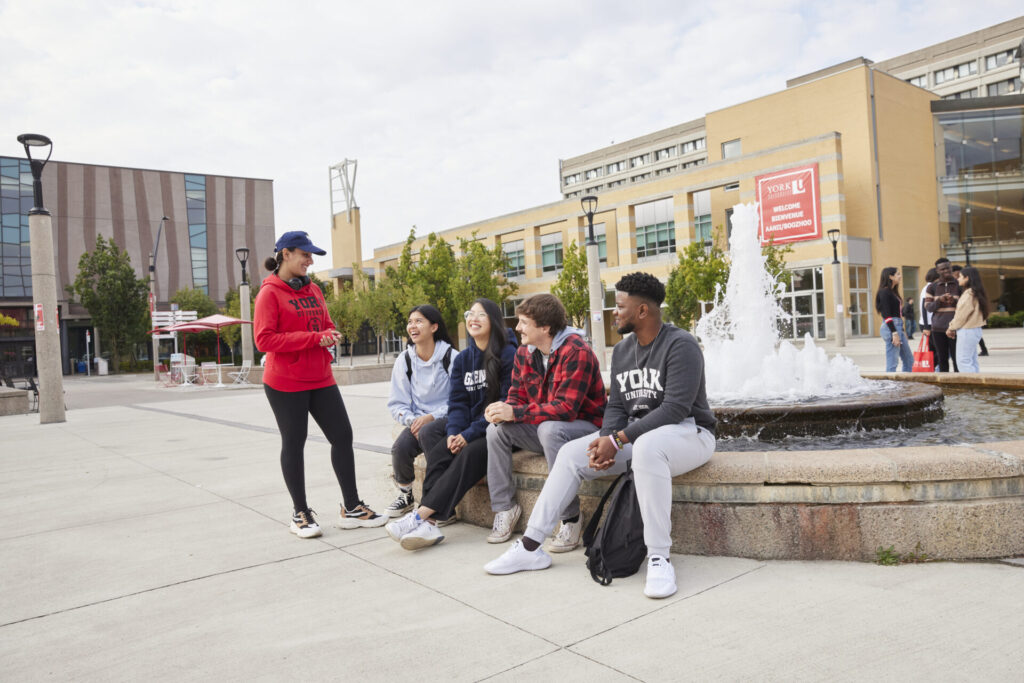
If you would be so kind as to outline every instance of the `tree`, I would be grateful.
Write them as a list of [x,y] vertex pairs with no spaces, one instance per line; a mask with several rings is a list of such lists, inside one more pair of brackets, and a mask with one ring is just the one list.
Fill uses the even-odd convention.
[[19,322],[14,318],[0,313],[0,326],[4,326],[19,327]]
[[379,363],[381,351],[381,339],[394,328],[395,310],[395,289],[385,280],[373,281],[359,269],[354,269],[356,284],[355,288],[358,305],[362,318],[367,321],[374,332],[377,343],[377,357]]
[[[252,334],[251,325],[240,325],[224,326],[220,332],[221,338],[231,351],[232,363],[234,363],[234,349],[241,341],[243,328],[247,328],[244,333]],[[239,290],[233,287],[228,289],[225,295],[225,305],[222,311],[225,315],[241,319],[241,302]],[[250,312],[254,311],[254,303],[256,291],[250,285]]]
[[[198,319],[216,314],[218,310],[216,304],[203,290],[195,288],[181,288],[175,292],[169,301],[178,305],[180,311],[196,311]],[[197,350],[201,346],[207,354],[212,347],[216,354],[217,333],[213,331],[197,333],[194,343]]]
[[112,370],[118,372],[123,354],[130,353],[133,345],[144,340],[149,321],[148,296],[149,290],[148,279],[138,278],[126,251],[120,249],[112,238],[108,240],[101,235],[97,239],[94,251],[83,253],[79,261],[78,272],[74,282],[66,288],[70,298],[77,297],[90,315],[94,324],[101,332],[102,338],[110,350]]
[[584,328],[587,323],[590,304],[589,297],[589,281],[587,256],[585,248],[579,245],[573,240],[563,252],[563,267],[551,289],[551,293],[560,299],[565,308],[571,323],[576,327]]
[[349,343],[350,351],[350,368],[353,364],[354,347],[358,339],[358,335],[364,320],[357,294],[350,283],[346,282],[328,301],[328,311],[337,329]]
[[[507,298],[518,291],[518,285],[507,280],[504,275],[507,264],[505,256],[500,244],[489,250],[477,237],[474,231],[472,239],[460,238],[460,256],[456,259],[454,275],[451,279],[451,294],[457,313],[468,309],[474,299],[483,297],[493,301],[500,307]],[[449,329],[457,329],[457,324]]]
[[449,330],[453,332],[458,329],[458,324],[463,311],[454,300],[452,290],[452,282],[456,269],[456,259],[452,246],[432,232],[427,239],[427,244],[421,248],[419,261],[415,268],[415,280],[422,288],[426,301],[438,308]]
[[794,251],[791,244],[787,244],[781,247],[775,245],[774,241],[770,241],[767,245],[762,246],[762,253],[765,258],[765,268],[771,274],[773,281],[777,284],[782,283],[788,285],[787,271],[785,258]]
[[[729,264],[723,252],[717,245],[717,240],[713,240],[709,250],[705,252],[705,245],[699,241],[694,241],[678,254],[679,264],[671,270],[666,289],[666,311],[668,319],[678,326],[692,330],[695,322],[702,315],[701,301],[713,301],[717,287],[724,288],[729,276]],[[721,232],[720,226],[715,232]]]

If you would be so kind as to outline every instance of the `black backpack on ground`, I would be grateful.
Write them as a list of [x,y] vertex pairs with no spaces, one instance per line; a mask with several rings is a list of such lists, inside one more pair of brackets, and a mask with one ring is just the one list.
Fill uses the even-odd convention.
[[[635,488],[633,470],[628,466],[627,470],[614,481],[602,498],[583,535],[587,565],[593,580],[602,585],[609,585],[613,579],[631,576],[639,570],[646,558],[647,550],[643,535],[643,523]],[[599,525],[606,503],[610,503],[603,524]]]

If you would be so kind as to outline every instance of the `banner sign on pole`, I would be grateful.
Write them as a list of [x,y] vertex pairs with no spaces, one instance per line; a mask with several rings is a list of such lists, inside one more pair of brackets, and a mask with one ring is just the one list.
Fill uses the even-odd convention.
[[821,223],[820,194],[818,179],[818,164],[789,169],[755,177],[760,218],[759,235],[762,246],[772,242],[778,244],[822,238]]
[[44,314],[43,305],[39,303],[34,304],[35,318],[35,327],[36,331],[45,331]]

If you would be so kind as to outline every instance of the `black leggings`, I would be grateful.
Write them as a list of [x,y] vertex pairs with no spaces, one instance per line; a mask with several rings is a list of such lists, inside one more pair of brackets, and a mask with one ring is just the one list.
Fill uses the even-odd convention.
[[932,340],[934,343],[936,352],[935,361],[935,372],[949,372],[951,363],[955,372],[959,371],[956,362],[956,340],[948,337],[945,329],[940,331],[932,330]]
[[446,444],[447,438],[440,440],[425,452],[427,464],[423,485],[422,505],[435,510],[435,519],[444,520],[450,518],[456,506],[467,492],[487,474],[487,440],[483,436],[467,443],[458,454],[452,454]]
[[278,391],[264,384],[265,392],[275,416],[281,434],[282,442],[280,461],[286,485],[296,511],[307,510],[304,474],[304,447],[308,430],[308,415],[312,415],[330,443],[332,465],[341,488],[345,507],[351,510],[360,503],[356,483],[353,444],[353,431],[338,387],[334,385],[318,389],[293,392]]

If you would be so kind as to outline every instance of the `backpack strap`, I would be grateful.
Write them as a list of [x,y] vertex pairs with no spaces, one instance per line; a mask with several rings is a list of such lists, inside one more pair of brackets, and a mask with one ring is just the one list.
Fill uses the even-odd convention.
[[447,349],[443,358],[443,368],[446,374],[450,374],[449,367],[450,369],[451,358],[453,349],[450,345],[448,349]]
[[407,378],[411,385],[412,375],[412,368],[411,359],[409,354],[409,350],[408,346],[404,354],[406,366],[406,372]]

